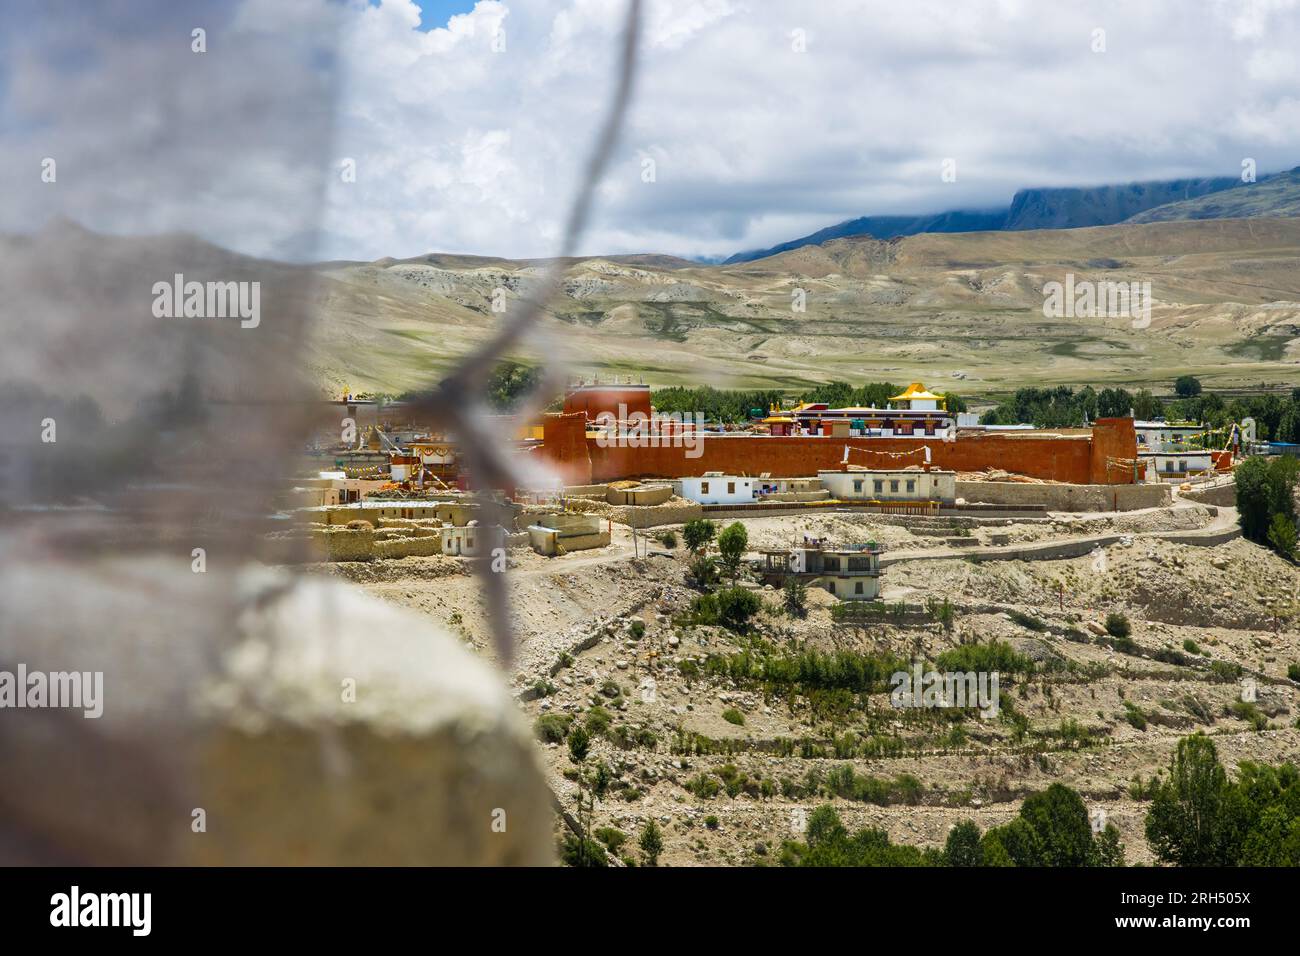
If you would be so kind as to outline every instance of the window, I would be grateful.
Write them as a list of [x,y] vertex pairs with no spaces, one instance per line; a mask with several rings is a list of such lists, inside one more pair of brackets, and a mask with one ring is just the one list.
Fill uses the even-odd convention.
[[709,494],[709,482],[702,482],[700,486],[701,494]]
[[736,489],[735,482],[728,482],[727,487],[727,494],[735,494]]
[[874,492],[878,494],[883,493],[884,488],[884,484],[883,480],[874,480]]
[[827,557],[824,563],[824,567],[829,571],[838,571],[840,566],[839,558],[833,557]]
[[862,490],[863,481],[859,480],[854,480],[853,485],[853,491],[856,493],[860,493]]
[[893,493],[897,493],[899,490],[899,480],[890,480],[890,491]]
[[915,480],[910,479],[906,481],[906,490],[909,494],[915,492]]
[[859,581],[855,583],[855,594],[863,594],[863,582]]
[[836,586],[834,580],[828,581],[827,586],[829,593],[834,594],[836,593]]

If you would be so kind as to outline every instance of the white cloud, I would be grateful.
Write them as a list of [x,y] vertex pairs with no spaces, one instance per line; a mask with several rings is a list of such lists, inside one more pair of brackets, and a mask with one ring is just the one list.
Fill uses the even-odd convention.
[[[1235,173],[1248,155],[1266,172],[1300,163],[1295,49],[1300,48],[1300,8],[1294,0],[1080,0],[1069,4],[998,0],[648,0],[637,99],[581,251],[720,255],[777,242],[853,216],[1002,206],[1017,188]],[[483,0],[443,25],[423,24],[412,0],[138,0],[139,15],[115,32],[99,23],[83,37],[5,4],[0,21],[0,172],[28,175],[42,156],[60,156],[60,189],[27,192],[0,208],[0,228],[15,228],[59,212],[111,231],[192,228],[246,252],[300,256],[315,225],[324,235],[318,257],[364,259],[445,251],[514,256],[549,255],[608,93],[622,10],[619,0]],[[186,47],[194,10],[210,13],[210,53],[196,59]],[[356,183],[344,183],[336,173],[343,156],[356,160]],[[939,177],[945,157],[958,163],[955,184]],[[641,181],[645,157],[656,160],[656,182]],[[1096,29],[1105,30],[1106,52],[1091,49]],[[807,39],[804,53],[791,42],[795,30]]]
[[[1294,124],[1294,56],[1300,33],[1295,3],[1164,0],[1034,5],[1013,0],[779,3],[756,0],[661,0],[649,3],[637,104],[584,246],[586,252],[660,251],[681,254],[721,254],[783,240],[851,216],[1002,206],[1020,186],[1089,184],[1191,175],[1231,175],[1249,155],[1266,170],[1300,163],[1300,132]],[[388,171],[361,196],[333,188],[337,207],[328,218],[333,254],[365,257],[447,251],[520,256],[547,255],[605,100],[621,5],[613,0],[559,0],[549,3],[482,2],[427,41],[412,25],[407,0],[386,0],[382,8],[353,14],[368,24],[345,40],[345,58],[357,80],[345,83],[340,136],[349,149]],[[404,175],[384,156],[430,157],[448,174],[440,179]],[[493,54],[488,39],[503,22],[509,35],[506,52]],[[940,162],[957,159],[958,182],[941,182]],[[656,182],[641,182],[641,158],[655,158]],[[1096,28],[1106,30],[1106,52],[1091,50]],[[805,31],[806,53],[791,49],[795,29]]]

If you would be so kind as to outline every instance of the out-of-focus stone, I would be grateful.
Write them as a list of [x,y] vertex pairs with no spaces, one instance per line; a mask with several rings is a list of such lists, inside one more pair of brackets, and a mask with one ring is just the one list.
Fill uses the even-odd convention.
[[[86,720],[79,709],[0,710],[0,799],[9,839],[0,839],[0,854],[31,845],[64,862],[176,864],[533,865],[553,863],[552,804],[527,728],[496,672],[427,620],[336,581],[301,578],[259,569],[230,576],[192,573],[185,558],[62,564],[8,561],[0,569],[5,614],[0,621],[0,669],[103,671],[103,716]],[[206,832],[195,832],[198,809]]]

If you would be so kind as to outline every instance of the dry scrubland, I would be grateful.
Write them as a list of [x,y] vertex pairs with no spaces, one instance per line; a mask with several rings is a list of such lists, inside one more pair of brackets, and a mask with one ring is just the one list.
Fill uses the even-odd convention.
[[[530,721],[581,722],[595,731],[589,761],[605,761],[613,771],[614,785],[596,809],[594,827],[614,827],[628,835],[627,853],[646,818],[658,819],[665,833],[664,865],[769,863],[804,814],[827,800],[808,789],[846,771],[876,780],[874,801],[834,798],[847,826],[882,826],[896,842],[939,846],[954,823],[972,818],[984,829],[1012,818],[1025,795],[1059,781],[1073,787],[1120,828],[1130,863],[1151,861],[1142,828],[1147,805],[1129,786],[1165,768],[1179,737],[1200,729],[1213,735],[1222,760],[1300,761],[1299,689],[1286,678],[1287,664],[1300,660],[1300,632],[1291,624],[1274,629],[1272,607],[1290,602],[1300,580],[1294,567],[1243,539],[1203,548],[1155,537],[1232,518],[1196,506],[1145,512],[978,525],[969,531],[982,544],[995,532],[1021,542],[1117,531],[1127,536],[1105,550],[1104,567],[1092,556],[1060,561],[903,560],[887,570],[885,599],[922,607],[928,598],[949,599],[957,610],[951,631],[921,615],[854,629],[832,621],[832,597],[812,589],[805,619],[764,610],[751,636],[679,623],[697,592],[689,588],[684,546],[634,559],[625,529],[604,549],[548,559],[520,551],[513,559],[514,614],[523,643],[512,680]],[[1003,641],[1036,665],[1033,673],[1003,679],[1003,716],[985,721],[972,711],[896,711],[884,693],[849,698],[797,693],[709,675],[708,658],[760,647],[837,649],[931,658],[959,645]],[[422,610],[483,651],[488,642],[477,582],[457,559],[409,558],[397,561],[323,566],[386,599]],[[843,543],[878,540],[895,554],[926,554],[936,538],[866,514],[747,519],[751,548],[781,545],[806,532]],[[552,788],[572,808],[576,792],[567,746],[538,741]],[[1125,612],[1132,624],[1131,643],[1112,640],[1099,626],[1109,611]],[[1256,707],[1241,707],[1237,669],[1259,682]],[[759,589],[765,603],[776,607],[781,593]],[[642,690],[647,677],[656,683],[652,700]]]
[[[918,235],[884,242],[865,237],[835,240],[732,266],[703,266],[667,257],[645,256],[575,260],[544,324],[569,351],[576,370],[591,375],[638,374],[651,384],[794,388],[821,381],[925,381],[966,394],[1010,390],[1021,385],[1083,383],[1147,386],[1191,372],[1210,388],[1300,383],[1300,219],[1244,219],[1109,226],[1074,230]],[[493,289],[503,288],[512,302],[538,277],[542,262],[432,255],[415,259],[322,267],[321,320],[308,356],[313,373],[330,388],[393,393],[429,385],[490,334],[500,317],[489,310]],[[1069,273],[1081,280],[1150,281],[1155,302],[1150,328],[1133,329],[1130,320],[1043,317],[1043,285]],[[792,312],[791,291],[807,289],[807,312]]]

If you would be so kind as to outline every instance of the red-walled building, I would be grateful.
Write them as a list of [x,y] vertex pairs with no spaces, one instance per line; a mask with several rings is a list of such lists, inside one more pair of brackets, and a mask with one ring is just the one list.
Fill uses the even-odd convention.
[[899,462],[920,464],[922,448],[929,447],[932,466],[966,473],[998,469],[1044,479],[1079,484],[1130,484],[1139,480],[1134,465],[1138,456],[1132,418],[1098,419],[1089,434],[1067,435],[1028,432],[963,436],[949,441],[921,438],[838,438],[826,436],[776,436],[745,434],[703,434],[677,445],[662,442],[655,446],[587,436],[585,411],[546,417],[541,453],[567,484],[592,484],[627,479],[699,476],[708,471],[777,477],[799,477],[841,467],[846,446],[856,449],[849,460],[856,465],[897,468]]

